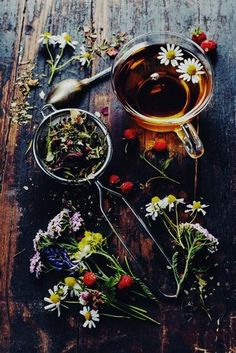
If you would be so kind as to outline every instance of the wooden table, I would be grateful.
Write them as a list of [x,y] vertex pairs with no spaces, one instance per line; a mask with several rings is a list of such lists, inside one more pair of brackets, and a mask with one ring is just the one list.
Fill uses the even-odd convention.
[[[235,68],[236,52],[235,19],[236,3],[232,0],[188,0],[184,1],[176,0],[151,1],[143,0],[54,0],[1,0],[0,35],[1,119],[0,149],[1,185],[0,250],[1,277],[0,285],[1,325],[1,353],[24,353],[64,353],[68,352],[93,353],[103,352],[122,353],[140,352],[173,353],[236,353],[236,314],[235,309],[236,293],[233,283],[235,276],[235,248],[236,164],[235,93],[236,72]],[[189,158],[175,135],[171,132],[165,135],[174,158],[174,166],[170,171],[171,175],[181,180],[180,186],[166,183],[155,183],[153,192],[163,195],[168,192],[186,196],[190,199],[202,197],[211,205],[204,223],[213,234],[219,238],[221,244],[218,257],[220,265],[216,271],[217,293],[214,297],[215,313],[213,322],[209,322],[204,314],[187,314],[182,301],[161,303],[155,310],[162,325],[156,326],[147,323],[104,320],[96,330],[86,330],[81,327],[76,312],[63,316],[59,321],[55,315],[49,315],[44,312],[42,300],[52,282],[47,278],[36,281],[29,273],[29,259],[32,253],[32,239],[39,228],[45,228],[48,222],[62,207],[61,200],[65,192],[72,195],[80,195],[79,191],[69,189],[50,180],[36,166],[31,153],[26,151],[37,125],[41,119],[40,110],[44,102],[39,96],[40,90],[49,91],[45,77],[41,77],[40,86],[31,91],[28,101],[34,106],[32,119],[26,126],[11,122],[10,115],[11,102],[19,96],[19,89],[16,85],[17,78],[25,72],[25,61],[35,62],[34,75],[48,73],[44,56],[39,53],[38,39],[40,34],[46,31],[57,33],[66,31],[76,37],[78,26],[94,26],[99,36],[108,37],[114,32],[125,31],[132,36],[155,30],[159,31],[170,30],[189,37],[189,29],[199,24],[218,42],[218,56],[214,67],[216,81],[213,99],[209,109],[202,113],[198,127],[205,149],[204,157],[196,161]],[[116,172],[138,183],[149,173],[133,150],[133,157],[124,156],[123,130],[132,124],[114,96],[108,79],[89,91],[77,105],[82,108],[92,112],[108,105],[109,113],[105,120],[111,132],[115,149],[113,161],[104,178],[111,172]],[[128,229],[142,244],[142,256],[150,256],[152,250],[147,239],[141,237],[133,219],[129,220],[124,207],[118,205],[120,212],[120,230],[122,234]],[[56,77],[54,83],[68,77],[83,77],[95,73],[109,65],[110,59],[103,60],[96,58],[91,69],[80,71],[75,63]],[[130,203],[141,208],[151,195],[146,195],[137,187],[136,192],[128,196]],[[142,146],[150,144],[156,134],[143,131],[139,139]],[[122,248],[118,246],[118,252],[122,252]]]

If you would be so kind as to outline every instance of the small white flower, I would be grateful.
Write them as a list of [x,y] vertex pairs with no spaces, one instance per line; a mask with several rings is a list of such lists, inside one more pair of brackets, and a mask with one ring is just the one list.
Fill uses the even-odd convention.
[[87,64],[88,67],[90,64],[93,59],[93,58],[92,54],[88,51],[86,51],[85,47],[83,44],[80,48],[79,61],[83,67],[84,66]]
[[154,221],[157,218],[161,210],[159,202],[161,201],[159,197],[156,196],[152,198],[150,203],[146,204],[146,212],[147,212],[145,216],[147,217],[151,217]]
[[65,279],[65,283],[68,288],[69,292],[70,292],[70,296],[75,296],[79,297],[80,296],[80,292],[82,289],[81,285],[79,283],[75,278],[75,277],[70,276],[72,277],[66,277]]
[[161,209],[165,209],[167,206],[170,212],[173,207],[174,209],[175,203],[176,205],[179,204],[184,204],[185,202],[184,203],[184,198],[180,198],[178,199],[173,195],[171,194],[167,196],[159,202],[159,205]]
[[38,43],[45,45],[47,44],[51,45],[55,45],[57,42],[57,36],[52,35],[51,32],[44,32],[44,33],[40,35],[40,40],[39,38]]
[[76,41],[72,40],[71,34],[70,36],[69,34],[65,32],[63,33],[62,34],[57,36],[57,43],[58,43],[60,48],[64,49],[66,46],[67,45],[71,46],[74,50],[75,48],[75,47],[78,43],[78,41]]
[[198,59],[192,58],[193,59],[189,58],[184,60],[184,63],[180,63],[177,70],[176,71],[182,74],[178,77],[181,79],[188,82],[192,81],[192,83],[198,83],[199,81],[199,75],[201,75],[205,73],[201,64]]
[[42,89],[39,94],[39,97],[43,100],[45,97],[45,93]]
[[83,327],[87,327],[88,325],[88,328],[96,327],[95,322],[96,322],[100,321],[98,311],[92,309],[92,311],[88,305],[88,307],[84,306],[83,308],[84,309],[80,311],[80,314],[84,316],[85,320]]
[[173,67],[178,66],[178,61],[184,60],[183,59],[183,53],[179,46],[176,46],[175,48],[175,44],[167,44],[166,48],[162,47],[161,48],[161,52],[157,53],[159,54],[157,58],[160,59],[160,63],[166,65],[166,67],[170,63]]
[[[58,318],[59,317],[61,313],[61,309],[60,308],[62,304],[61,303],[62,300],[66,298],[68,291],[68,287],[66,286],[59,286],[55,285],[53,288],[53,290],[51,289],[48,290],[50,297],[44,297],[44,301],[50,303],[43,308],[46,310],[52,311],[57,310],[58,314]],[[65,305],[62,306],[66,307]]]
[[150,76],[151,80],[155,81],[159,79],[160,75],[156,72],[152,73]]
[[188,229],[193,230],[194,230],[199,233],[199,235],[209,242],[207,245],[208,249],[209,252],[213,253],[217,251],[217,247],[219,244],[219,243],[218,239],[214,237],[211,233],[209,233],[207,229],[202,227],[199,223],[191,224],[193,223],[182,223],[179,225],[181,233]]
[[189,208],[185,210],[185,213],[191,212],[191,215],[196,212],[201,212],[205,217],[206,211],[203,209],[209,207],[209,205],[203,204],[201,204],[201,201],[193,201],[193,204],[189,204],[185,207]]

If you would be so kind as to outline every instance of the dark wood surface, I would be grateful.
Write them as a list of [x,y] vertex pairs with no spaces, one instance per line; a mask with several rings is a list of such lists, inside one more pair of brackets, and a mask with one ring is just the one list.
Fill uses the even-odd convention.
[[[235,116],[236,49],[235,18],[236,4],[234,0],[162,0],[14,0],[1,0],[0,15],[0,85],[1,113],[0,130],[1,213],[0,222],[0,308],[0,345],[2,353],[70,353],[74,352],[85,353],[111,352],[116,353],[236,353],[236,290],[234,286],[236,240],[235,231],[236,183],[236,139]],[[32,239],[39,228],[46,226],[49,220],[61,207],[61,200],[65,192],[82,198],[81,191],[69,189],[53,182],[43,175],[34,162],[31,152],[26,154],[27,147],[41,118],[40,109],[44,103],[39,97],[40,90],[48,91],[45,77],[40,80],[41,86],[30,92],[29,103],[35,106],[32,121],[25,125],[14,124],[10,118],[11,101],[19,96],[19,90],[15,84],[17,79],[25,70],[25,62],[30,60],[35,64],[34,75],[47,72],[43,55],[39,52],[38,37],[44,30],[59,33],[66,31],[76,37],[78,26],[93,25],[97,32],[103,26],[101,36],[108,37],[114,32],[125,31],[132,36],[155,30],[159,31],[168,30],[180,33],[188,37],[190,28],[199,24],[206,30],[208,35],[218,41],[218,56],[214,67],[216,81],[213,100],[208,110],[201,114],[198,128],[206,150],[201,160],[193,161],[187,156],[176,136],[171,133],[165,135],[173,153],[176,166],[169,171],[182,182],[180,186],[163,183],[156,183],[153,190],[164,196],[165,192],[188,195],[189,199],[203,197],[211,206],[205,221],[209,230],[219,238],[221,244],[218,259],[220,265],[214,274],[218,285],[212,303],[215,308],[215,315],[210,323],[204,314],[188,314],[183,302],[162,303],[152,310],[161,323],[159,327],[147,323],[104,320],[95,331],[86,330],[81,327],[77,312],[63,316],[59,321],[55,315],[48,315],[44,312],[42,299],[51,283],[50,279],[35,280],[29,273],[29,259],[32,253]],[[132,124],[113,95],[109,81],[104,81],[85,95],[77,106],[93,112],[108,105],[110,114],[105,119],[111,132],[115,149],[114,156],[109,170],[135,181],[143,181],[147,172],[136,155],[124,157],[124,145],[122,141],[122,131]],[[141,236],[133,220],[122,205],[116,205],[120,213],[120,231],[127,237],[127,229],[132,236],[129,241],[133,249],[140,250],[143,257],[149,259],[152,255],[152,249],[147,239]],[[90,69],[81,72],[76,64],[72,65],[55,79],[54,83],[68,77],[83,78],[108,66],[111,62],[109,58],[104,61],[97,58]],[[132,205],[143,205],[148,198],[138,189],[128,198]],[[156,134],[143,131],[140,138],[141,145],[148,145]],[[118,252],[122,253],[122,248],[117,244]],[[151,262],[148,269],[155,271]],[[14,256],[23,249],[21,254]]]

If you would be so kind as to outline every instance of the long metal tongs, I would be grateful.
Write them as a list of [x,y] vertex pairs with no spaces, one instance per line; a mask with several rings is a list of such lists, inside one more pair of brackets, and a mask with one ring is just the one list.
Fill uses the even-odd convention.
[[131,251],[125,242],[116,230],[110,221],[103,207],[103,190],[117,197],[122,200],[132,213],[138,222],[142,227],[146,233],[153,242],[170,267],[172,268],[172,264],[169,258],[153,236],[145,223],[133,208],[122,194],[102,185],[99,180],[95,180],[95,183],[98,189],[99,195],[99,203],[100,209],[105,219],[116,236],[125,249],[130,258],[132,259],[137,269],[141,273],[141,278],[145,285],[147,285],[154,294],[159,294],[157,295],[166,298],[176,298],[176,294],[169,294],[165,293],[159,288],[155,286],[149,284],[145,272],[140,263]]

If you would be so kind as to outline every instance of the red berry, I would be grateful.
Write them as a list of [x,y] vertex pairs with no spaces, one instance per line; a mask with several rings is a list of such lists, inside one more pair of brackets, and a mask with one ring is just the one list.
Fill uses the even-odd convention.
[[192,40],[198,44],[198,45],[202,45],[200,44],[205,40],[206,40],[207,37],[205,33],[199,28],[197,28],[192,34]]
[[89,287],[94,286],[92,285],[96,282],[97,278],[96,275],[92,272],[91,272],[88,271],[84,273],[83,280],[84,284]]
[[125,129],[123,135],[125,139],[129,140],[133,140],[137,138],[137,130],[135,129]]
[[122,193],[126,193],[130,192],[133,188],[134,186],[133,182],[127,181],[122,183],[120,188]]
[[122,275],[120,279],[120,281],[119,281],[117,286],[120,290],[129,288],[133,285],[134,281],[134,280],[130,275],[126,274],[127,275]]
[[153,149],[159,152],[162,151],[166,150],[167,148],[167,141],[163,138],[159,138],[161,139],[156,139],[154,145],[153,144]]
[[215,40],[206,39],[208,40],[204,40],[201,44],[201,48],[207,53],[214,52],[216,50],[217,46],[217,42],[213,41]]
[[111,185],[115,185],[119,183],[120,181],[120,177],[117,175],[110,175],[108,179],[109,184]]

